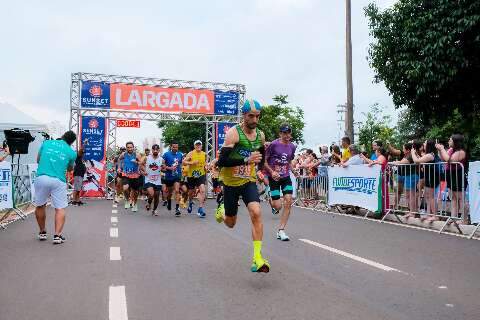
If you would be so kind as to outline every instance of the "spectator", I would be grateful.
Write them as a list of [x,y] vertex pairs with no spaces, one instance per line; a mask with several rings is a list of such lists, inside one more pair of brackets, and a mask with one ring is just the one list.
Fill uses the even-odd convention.
[[83,160],[84,153],[84,149],[85,148],[81,147],[78,152],[75,162],[74,169],[74,184],[73,199],[72,204],[75,205],[81,205],[85,204],[80,200],[80,194],[82,190],[83,182],[86,171],[87,171],[86,166]]
[[364,161],[370,165],[368,166],[377,165],[381,165],[382,179],[382,211],[385,215],[389,207],[389,203],[388,182],[388,176],[386,173],[386,169],[388,165],[387,156],[387,152],[383,147],[379,147],[376,151],[377,160],[372,160],[365,157],[366,156],[361,156]]
[[424,196],[427,206],[427,213],[429,216],[426,220],[432,222],[439,219],[436,215],[436,203],[434,195],[434,189],[439,186],[440,180],[440,175],[438,170],[436,170],[437,166],[434,164],[440,160],[435,153],[435,141],[431,140],[425,140],[424,147],[425,153],[421,156],[418,155],[416,150],[413,150],[411,154],[414,162],[422,164],[424,180],[424,184],[425,188]]
[[465,195],[467,167],[466,169],[467,161],[467,154],[464,145],[464,136],[459,134],[453,134],[449,140],[449,148],[447,152],[444,146],[437,143],[436,147],[442,160],[448,163],[446,167],[446,171],[447,187],[452,191],[451,212],[452,217],[456,217],[460,218],[460,210],[461,206],[464,212],[463,220],[464,225],[469,223],[468,215],[466,214],[465,205],[462,201]]
[[53,244],[60,244],[66,241],[62,233],[65,221],[65,209],[68,205],[67,195],[66,172],[72,170],[77,154],[70,146],[76,141],[76,134],[72,131],[66,131],[60,140],[48,140],[44,141],[39,151],[37,158],[38,165],[37,176],[35,183],[35,190],[34,203],[36,207],[35,214],[40,231],[38,235],[38,240],[47,240],[48,238],[45,226],[46,218],[46,204],[49,197],[51,197],[52,205],[55,210],[55,233],[53,239]]
[[320,153],[319,162],[320,160],[320,165],[324,166],[328,166],[330,165],[331,157],[328,153],[328,147],[326,146],[321,146],[319,149]]
[[379,140],[375,140],[372,144],[372,149],[373,151],[370,157],[371,160],[376,160],[377,158],[376,151],[378,148],[383,147],[383,142]]
[[347,136],[346,136],[342,138],[341,143],[343,150],[342,148],[341,162],[343,163],[347,161],[351,156],[349,148],[351,141],[349,137]]
[[363,159],[364,156],[360,154],[360,150],[359,149],[356,145],[349,145],[349,152],[351,156],[347,161],[340,164],[340,166],[344,167],[348,167],[350,165],[362,165],[365,163]]
[[0,162],[4,161],[10,154],[9,147],[4,143],[3,147],[4,155],[0,156]]
[[407,219],[414,216],[414,212],[418,212],[418,206],[416,194],[416,186],[418,182],[419,178],[418,171],[418,166],[414,165],[413,166],[414,162],[411,153],[413,147],[413,143],[409,142],[409,143],[404,144],[402,154],[403,152],[403,159],[399,161],[392,162],[392,164],[397,166],[397,189],[395,193],[394,208],[398,208],[400,199],[404,189],[405,189],[406,198],[409,210],[409,213],[404,217]]
[[332,145],[331,148],[331,155],[332,153],[331,160],[331,164],[334,165],[341,163],[341,153],[340,149],[338,145]]

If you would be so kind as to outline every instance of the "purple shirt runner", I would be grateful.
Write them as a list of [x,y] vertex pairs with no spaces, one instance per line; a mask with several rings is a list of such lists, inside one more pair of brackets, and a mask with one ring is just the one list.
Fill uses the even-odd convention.
[[[279,173],[282,178],[289,177],[290,173],[290,163],[294,158],[296,147],[293,143],[284,144],[278,139],[272,142],[269,146],[266,151],[266,157],[269,165],[271,169]],[[269,172],[267,172],[267,176],[271,176]]]

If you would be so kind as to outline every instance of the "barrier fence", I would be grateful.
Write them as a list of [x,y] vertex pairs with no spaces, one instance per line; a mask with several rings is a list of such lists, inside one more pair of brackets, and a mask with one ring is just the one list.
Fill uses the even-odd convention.
[[6,221],[13,214],[18,215],[21,219],[25,219],[26,215],[22,211],[20,208],[31,203],[32,199],[30,176],[28,165],[24,164],[12,164],[12,173],[13,195],[13,208],[9,209],[0,210],[0,228],[5,229],[5,227],[2,223]]
[[[381,207],[373,216],[383,222],[389,215],[393,215],[399,223],[406,223],[410,219],[416,217],[422,221],[432,223],[437,220],[443,222],[439,232],[443,233],[447,226],[454,225],[460,234],[464,234],[460,226],[470,224],[469,216],[468,195],[466,170],[462,163],[454,162],[442,162],[415,164],[394,163],[388,164],[382,172],[379,179],[381,196]],[[296,178],[297,197],[294,205],[321,211],[363,214],[366,219],[373,212],[348,204],[348,197],[344,203],[329,204],[329,188],[328,167],[320,166],[318,176],[300,176]],[[471,239],[480,226],[478,224],[468,236]]]

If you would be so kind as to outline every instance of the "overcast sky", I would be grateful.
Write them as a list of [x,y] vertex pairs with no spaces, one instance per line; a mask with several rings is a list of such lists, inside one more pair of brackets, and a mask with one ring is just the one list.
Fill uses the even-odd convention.
[[[275,94],[288,94],[290,103],[304,107],[307,125],[305,131],[306,146],[338,140],[337,105],[346,102],[345,49],[345,3],[341,0],[291,0],[145,1],[9,1],[3,2],[0,14],[0,36],[2,43],[0,54],[0,100],[14,105],[42,122],[57,120],[68,126],[70,76],[73,71],[149,76],[163,78],[241,83],[247,85],[247,95],[268,105]],[[368,106],[376,102],[389,108],[388,112],[393,113],[392,101],[383,85],[373,84],[373,73],[366,60],[368,45],[371,40],[363,9],[371,0],[352,0],[352,13],[354,102],[356,106],[356,121],[362,121],[361,112],[368,111]],[[141,129],[120,131],[120,142],[135,136],[135,141],[141,142],[143,136],[159,135],[152,123]],[[380,7],[390,6],[396,0],[376,0]]]

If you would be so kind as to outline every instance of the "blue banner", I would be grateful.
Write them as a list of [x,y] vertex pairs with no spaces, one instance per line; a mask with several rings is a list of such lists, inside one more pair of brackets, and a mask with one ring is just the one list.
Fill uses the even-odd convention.
[[105,152],[106,122],[105,118],[88,116],[84,116],[82,119],[82,123],[81,140],[84,147],[84,160],[94,160],[100,162],[105,159]]
[[228,91],[223,91],[215,90],[214,92],[215,98],[215,102],[214,106],[215,114],[226,115],[238,115],[238,106],[239,96],[238,92]]
[[225,141],[225,137],[226,133],[229,129],[235,125],[235,123],[217,123],[216,126],[216,151],[220,150],[220,149],[223,145]]
[[82,83],[81,98],[81,107],[90,108],[110,108],[110,85],[105,83],[88,81]]

